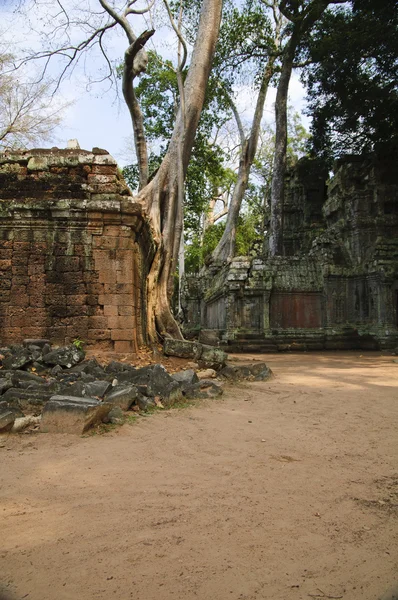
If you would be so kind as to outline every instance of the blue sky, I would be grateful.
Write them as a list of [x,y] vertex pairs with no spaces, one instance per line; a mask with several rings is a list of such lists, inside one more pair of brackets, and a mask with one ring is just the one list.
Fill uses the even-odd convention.
[[[77,138],[81,148],[90,149],[95,146],[107,149],[118,161],[120,165],[128,164],[134,158],[128,148],[132,142],[132,129],[130,117],[122,98],[118,98],[114,89],[109,89],[109,84],[92,84],[88,92],[86,73],[91,74],[98,73],[98,66],[105,64],[97,51],[86,62],[86,71],[82,63],[69,80],[64,81],[60,89],[62,97],[73,102],[66,111],[62,126],[58,131],[54,144],[61,148],[66,147],[68,139]],[[0,50],[17,52],[21,45],[26,45],[28,40],[30,45],[36,48],[40,48],[41,23],[39,14],[30,13],[30,23],[26,23],[12,10],[16,0],[0,0],[0,38],[3,42]],[[290,102],[300,114],[305,106],[304,91],[297,77],[293,76],[290,87]],[[124,34],[112,34],[108,36],[109,44],[109,53],[114,61],[120,60],[126,47],[126,39]],[[160,27],[154,37],[153,42],[157,48],[162,47],[171,58],[173,54],[173,38],[168,29]],[[249,116],[254,106],[253,94],[249,88],[241,87],[238,96],[238,104],[243,113]],[[275,97],[275,90],[271,89],[268,94],[264,115],[264,121],[273,123],[273,104]],[[96,0],[81,0],[80,4],[83,8],[89,5],[98,6]],[[146,27],[145,23],[137,23],[137,34]],[[54,77],[59,67],[54,64],[52,68]],[[49,0],[49,6],[54,7],[55,0]],[[308,126],[308,120],[303,116],[304,124]],[[63,0],[67,4],[75,0]],[[37,34],[32,33],[32,25]]]

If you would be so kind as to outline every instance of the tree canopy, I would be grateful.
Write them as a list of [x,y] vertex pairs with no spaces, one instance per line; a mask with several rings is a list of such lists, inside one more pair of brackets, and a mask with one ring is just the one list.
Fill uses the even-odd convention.
[[303,72],[303,79],[308,91],[308,112],[312,119],[312,150],[314,154],[323,156],[329,161],[344,153],[359,153],[373,151],[390,154],[398,151],[398,62],[397,58],[398,14],[395,0],[361,0],[327,11],[308,37],[302,49],[302,58],[310,62]]
[[[308,89],[309,113],[312,117],[313,151],[329,159],[342,152],[391,151],[397,148],[398,115],[396,34],[398,17],[394,0],[302,0],[226,0],[220,29],[221,0],[162,1],[174,35],[175,60],[147,48],[154,34],[152,10],[155,0],[139,8],[136,1],[89,0],[81,6],[76,0],[53,3],[46,0],[26,0],[31,10],[47,10],[40,25],[40,49],[20,59],[20,65],[42,60],[44,77],[49,65],[57,56],[60,82],[87,52],[94,51],[102,58],[106,70],[98,73],[98,81],[115,76],[115,56],[111,57],[105,42],[110,32],[118,30],[125,38],[124,54],[119,72],[123,96],[131,117],[137,162],[124,171],[151,222],[156,251],[147,280],[148,325],[151,341],[158,335],[180,337],[180,332],[169,307],[184,225],[189,239],[201,237],[200,243],[208,248],[205,235],[219,242],[212,252],[213,262],[226,262],[245,247],[238,238],[242,230],[245,243],[257,227],[252,218],[260,205],[264,209],[264,198],[270,201],[270,254],[281,252],[285,171],[289,161],[301,147],[305,134],[297,128],[290,145],[292,154],[289,158],[288,92],[293,69],[304,67],[303,80]],[[270,85],[276,85],[275,126],[270,149],[261,145],[263,110]],[[239,112],[239,92],[249,86],[256,96],[246,123]],[[236,148],[233,161],[231,149],[220,139],[223,127],[235,120]],[[217,201],[222,203],[222,213],[228,212],[225,224],[213,225],[217,220]],[[11,89],[7,77],[2,76],[0,64],[0,87]],[[86,63],[95,71],[98,62],[87,58]],[[260,179],[263,183],[253,182],[251,174]],[[146,22],[140,17],[144,13],[150,15]]]

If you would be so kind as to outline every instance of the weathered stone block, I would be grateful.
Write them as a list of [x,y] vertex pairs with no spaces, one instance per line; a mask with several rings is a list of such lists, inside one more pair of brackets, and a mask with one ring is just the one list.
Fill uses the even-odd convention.
[[163,350],[166,355],[183,357],[184,358],[192,358],[201,362],[206,366],[212,367],[214,364],[217,369],[227,361],[227,354],[222,350],[195,342],[183,340],[165,339]]
[[133,341],[129,341],[115,340],[114,343],[114,349],[116,353],[128,353],[137,351],[137,349],[134,342]]
[[184,340],[178,340],[166,338],[164,342],[163,350],[166,355],[173,356],[177,356],[183,358],[196,358],[201,352],[201,344]]
[[190,386],[198,382],[199,379],[196,373],[193,369],[189,369],[174,373],[170,376],[179,383],[183,392]]
[[188,399],[192,399],[196,398],[200,399],[213,398],[223,395],[223,390],[220,384],[216,384],[213,380],[202,380],[190,386],[185,390],[185,395]]
[[85,356],[84,351],[77,347],[72,344],[72,345],[54,350],[43,356],[43,363],[51,365],[57,365],[69,367],[69,368],[77,364],[83,360]]
[[6,432],[11,430],[13,426],[16,419],[24,416],[22,412],[17,408],[8,406],[7,402],[0,402],[0,433]]
[[78,397],[57,395],[51,397],[50,401],[47,402],[43,410],[40,429],[44,432],[55,433],[68,433],[81,435],[88,429],[94,425],[101,423],[111,410],[112,405],[104,402],[100,402]]
[[134,385],[118,385],[108,392],[105,397],[105,401],[119,407],[124,410],[128,410],[134,403],[138,399],[139,395],[138,388]]

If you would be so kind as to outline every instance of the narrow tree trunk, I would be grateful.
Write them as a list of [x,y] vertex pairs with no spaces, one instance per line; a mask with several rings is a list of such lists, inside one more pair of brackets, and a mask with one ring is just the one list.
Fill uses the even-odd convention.
[[[289,85],[295,56],[297,48],[304,34],[309,31],[325,10],[330,2],[326,0],[314,0],[304,8],[302,12],[295,15],[285,14],[293,23],[293,31],[283,53],[281,73],[278,85],[275,106],[276,131],[275,136],[275,149],[271,189],[271,206],[269,248],[270,255],[275,256],[283,253],[283,210],[285,186],[287,137],[287,105]],[[336,0],[330,3],[339,3],[343,0]]]
[[275,140],[275,148],[271,189],[271,211],[270,226],[269,249],[271,256],[282,253],[283,233],[283,211],[284,185],[286,165],[287,135],[287,105],[289,85],[293,66],[294,56],[297,44],[290,44],[291,40],[289,41],[290,48],[286,48],[286,50],[282,65],[281,73],[278,85],[275,106],[275,121],[276,125]]
[[271,57],[268,62],[264,71],[249,138],[246,140],[241,132],[241,147],[238,174],[227,216],[226,226],[221,239],[213,253],[211,258],[212,262],[226,262],[231,260],[234,255],[236,243],[236,231],[239,214],[244,195],[247,189],[250,172],[256,153],[260,131],[261,121],[263,114],[264,106],[270,80],[273,74],[275,58]]

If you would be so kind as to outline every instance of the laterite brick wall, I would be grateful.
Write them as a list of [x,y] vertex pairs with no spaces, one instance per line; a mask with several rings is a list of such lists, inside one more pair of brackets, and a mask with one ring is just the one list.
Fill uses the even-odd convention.
[[146,272],[153,253],[153,246],[147,224],[138,205],[120,175],[115,161],[107,152],[97,149],[92,151],[52,149],[0,154],[0,344],[18,343],[25,338],[48,338],[54,343],[66,344],[77,338],[105,349],[121,352],[134,351],[145,341],[145,288]]

